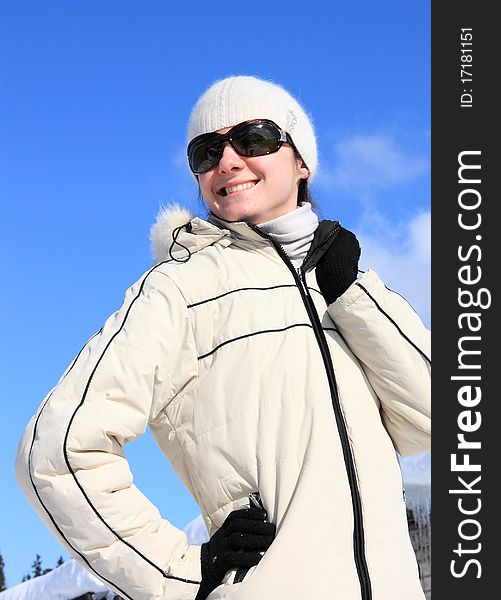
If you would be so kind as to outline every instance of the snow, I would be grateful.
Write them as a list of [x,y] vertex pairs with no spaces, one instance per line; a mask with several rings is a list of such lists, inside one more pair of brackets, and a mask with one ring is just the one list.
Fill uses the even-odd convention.
[[426,452],[415,455],[406,457],[400,457],[400,463],[403,476],[404,484],[419,485],[430,487],[431,483],[431,452]]
[[48,573],[19,584],[0,593],[0,600],[69,600],[77,597],[87,592],[95,592],[97,598],[112,600],[115,595],[100,581],[82,567],[74,560],[70,560]]
[[426,527],[430,526],[431,511],[431,452],[427,452],[407,457],[400,457],[400,462],[401,466],[406,497],[406,508],[412,511],[413,516],[419,527]]
[[184,529],[184,531],[190,544],[199,545],[209,540],[209,535],[204,521],[201,514],[197,516],[197,517],[188,523]]

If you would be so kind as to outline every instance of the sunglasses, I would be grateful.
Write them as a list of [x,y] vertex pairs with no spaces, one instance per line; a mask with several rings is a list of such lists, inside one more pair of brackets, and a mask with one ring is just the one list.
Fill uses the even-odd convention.
[[188,159],[190,168],[194,174],[202,174],[207,172],[219,163],[222,156],[225,142],[229,142],[233,149],[240,155],[246,157],[253,157],[267,155],[277,152],[285,141],[293,146],[292,139],[288,133],[282,130],[272,121],[264,119],[258,119],[244,122],[236,125],[229,130],[226,134],[208,133],[200,135],[191,140],[187,149]]

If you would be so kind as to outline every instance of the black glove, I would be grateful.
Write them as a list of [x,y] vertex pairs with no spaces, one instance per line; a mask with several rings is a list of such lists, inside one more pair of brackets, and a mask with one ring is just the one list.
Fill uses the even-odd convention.
[[212,536],[210,540],[201,546],[201,567],[202,581],[195,600],[204,600],[221,582],[228,571],[238,568],[249,568],[258,564],[262,557],[260,553],[266,551],[271,544],[275,536],[276,526],[272,523],[266,522],[267,515],[265,510],[256,507],[233,510],[228,516],[219,530]]
[[358,263],[361,251],[360,246],[356,237],[353,233],[346,229],[341,227],[335,239],[324,255],[320,259],[316,267],[316,278],[321,291],[328,304],[330,304],[343,294],[356,278],[358,270]]

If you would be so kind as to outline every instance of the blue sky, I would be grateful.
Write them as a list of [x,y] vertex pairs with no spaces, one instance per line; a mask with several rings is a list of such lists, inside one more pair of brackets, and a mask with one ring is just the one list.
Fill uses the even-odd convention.
[[[233,1],[174,3],[162,0],[0,1],[0,244],[3,291],[0,300],[0,346],[2,418],[0,436],[0,466],[2,475],[0,548],[9,586],[17,584],[39,552],[47,568],[67,554],[49,534],[16,485],[13,467],[16,445],[30,417],[83,344],[120,305],[125,291],[151,263],[148,232],[160,205],[175,201],[203,215],[194,180],[187,169],[184,156],[186,123],[195,100],[214,80],[233,74],[250,74],[278,81],[297,96],[313,117],[318,137],[320,168],[312,189],[324,217],[337,219],[356,232],[362,246],[361,268],[373,268],[383,276],[388,285],[406,295],[428,325],[430,317],[430,6],[421,0],[343,1]],[[181,528],[198,515],[197,506],[175,477],[149,434],[126,448],[136,483],[159,507],[162,515]]]

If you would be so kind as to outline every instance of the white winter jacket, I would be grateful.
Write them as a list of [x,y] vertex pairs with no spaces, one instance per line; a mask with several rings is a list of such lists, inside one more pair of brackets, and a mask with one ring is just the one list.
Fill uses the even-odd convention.
[[[248,503],[249,493],[258,491],[278,534],[258,566],[251,569],[241,583],[232,583],[232,577],[212,592],[209,600],[423,600],[415,556],[409,538],[397,452],[404,455],[428,450],[430,429],[429,334],[412,308],[400,295],[386,288],[374,271],[368,271],[328,308],[316,284],[314,265],[338,232],[336,222],[322,222],[305,263],[307,273],[298,274],[281,249],[258,228],[234,222],[224,230],[197,217],[173,232],[172,215],[164,214],[153,233],[156,245],[172,249],[127,292],[123,305],[83,348],[28,424],[18,449],[17,477],[27,497],[55,536],[75,558],[127,600],[194,600],[200,579],[200,547],[188,544],[184,533],[173,527],[135,486],[122,447],[150,427],[163,452],[197,502],[211,535],[231,511]],[[177,214],[178,225],[188,222],[188,216]]]

